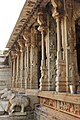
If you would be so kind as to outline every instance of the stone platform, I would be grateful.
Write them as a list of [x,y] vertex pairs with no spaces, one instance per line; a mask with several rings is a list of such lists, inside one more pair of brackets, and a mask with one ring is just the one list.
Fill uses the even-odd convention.
[[30,120],[32,119],[27,119],[27,117],[25,116],[14,116],[2,115],[1,117],[0,115],[0,120]]
[[0,116],[0,120],[34,120],[34,111],[29,111],[29,113],[28,111],[26,115],[20,115],[20,112],[17,116],[17,114],[9,115],[2,115]]

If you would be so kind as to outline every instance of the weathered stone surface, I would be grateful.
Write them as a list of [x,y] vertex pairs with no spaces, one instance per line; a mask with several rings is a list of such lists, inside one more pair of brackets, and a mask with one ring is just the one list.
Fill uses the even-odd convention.
[[68,115],[70,114],[65,114],[64,112],[56,111],[58,110],[51,109],[45,106],[41,107],[36,108],[35,115],[35,120],[80,120],[80,117],[72,116]]
[[22,115],[17,116],[19,115],[12,116],[4,115],[0,116],[0,120],[34,120],[34,114],[35,113],[31,112],[30,113],[29,112],[27,116],[22,116],[24,115],[20,116]]
[[10,89],[11,83],[11,71],[10,67],[3,66],[2,68],[0,65],[0,90],[6,88],[4,87],[9,87]]
[[[11,84],[15,91],[20,92],[24,92],[30,99],[30,109],[28,109],[29,114],[27,114],[26,118],[22,116],[18,116],[14,115],[14,117],[10,116],[11,117],[6,117],[6,119],[15,120],[21,119],[22,120],[33,119],[34,113],[29,110],[33,110],[35,110],[35,120],[79,120],[80,118],[80,95],[70,94],[70,84],[76,85],[78,83],[79,85],[80,77],[80,44],[80,1],[78,0],[63,0],[65,1],[59,0],[38,0],[36,4],[36,0],[30,0],[35,2],[29,2],[29,0],[28,0],[25,4],[19,18],[17,23],[11,36],[7,46],[9,46],[11,51],[13,51],[13,55],[15,56],[15,51],[14,46],[15,48],[16,41],[20,42],[24,44],[24,41],[26,41],[26,45],[24,49],[19,49],[19,52],[23,51],[22,55],[20,56],[18,61],[19,65],[19,72],[18,77],[14,77],[16,76],[16,70],[17,66],[16,61],[16,57],[10,60],[12,64],[14,60],[15,62],[12,66],[12,76],[13,78]],[[38,32],[40,37],[36,37],[34,32],[32,28],[36,28],[36,31],[39,30]],[[41,91],[39,93],[34,91],[34,89],[38,89],[39,87]],[[16,37],[16,29],[18,29],[19,27],[19,32]],[[24,31],[26,31],[25,34],[26,37],[22,38]],[[24,25],[20,23],[24,21]],[[30,6],[34,5],[35,4],[34,8]],[[26,54],[26,60],[25,58],[24,60],[25,56],[24,54]],[[26,15],[28,15],[28,20],[26,16]],[[22,44],[19,46],[22,48]],[[77,47],[77,43],[79,47],[78,49]],[[28,2],[29,5],[27,5],[27,2]],[[13,36],[14,36],[15,33],[15,39]],[[64,92],[65,93],[60,93],[60,92]],[[31,7],[30,9],[27,7]],[[17,81],[17,85],[16,87],[16,83]],[[78,90],[79,92],[79,88],[78,86]],[[29,90],[27,89],[31,89],[31,91]],[[77,90],[76,88],[76,92],[77,94]],[[14,39],[12,42],[13,37]],[[17,55],[19,55],[18,52]],[[52,91],[55,90],[55,92]],[[36,44],[34,43],[37,42]],[[39,49],[38,47],[39,44]],[[39,65],[38,63],[39,60]],[[38,76],[39,73],[39,78]],[[2,88],[2,83],[1,86]],[[36,104],[38,103],[39,105]]]

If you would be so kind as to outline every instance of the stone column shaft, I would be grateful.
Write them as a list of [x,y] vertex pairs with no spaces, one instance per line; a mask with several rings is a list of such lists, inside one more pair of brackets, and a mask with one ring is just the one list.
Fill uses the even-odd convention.
[[44,31],[41,31],[42,39],[42,46],[41,44],[42,48],[42,54],[41,67],[41,72],[40,85],[40,90],[48,90],[48,70],[46,64],[46,60],[45,56],[46,52],[45,47],[45,35]]
[[57,72],[56,79],[56,91],[59,92],[65,92],[66,90],[66,69],[65,54],[65,44],[64,29],[64,16],[62,19],[60,15],[59,14],[56,18],[57,26],[57,54],[56,67],[57,69],[56,74]]
[[60,30],[61,32],[60,25],[60,21],[59,17],[56,18],[57,26],[57,60],[60,60],[61,58],[61,33]]
[[31,44],[30,57],[30,64],[31,62],[30,69],[30,88],[33,89],[38,89],[38,51],[37,38],[37,29],[36,31],[34,27],[32,27],[31,32]]
[[21,88],[23,88],[23,50],[21,50],[20,61],[20,80]]
[[19,55],[17,53],[17,58],[16,71],[16,89],[18,87],[19,75]]
[[63,16],[63,19],[61,21],[61,26],[62,30],[61,28],[62,34],[62,49],[61,53],[62,55],[61,56],[62,60],[65,60],[65,35],[64,28],[65,30],[64,25],[64,21],[65,23],[64,18]]
[[60,88],[59,84],[60,78],[59,76],[61,72],[60,69],[59,61],[61,60],[61,39],[60,26],[60,22],[59,17],[56,18],[57,26],[57,59],[56,64],[57,70],[56,83],[56,90],[58,93],[59,90],[59,86]]
[[26,88],[28,88],[29,90],[30,86],[30,55],[29,48],[30,48],[28,44],[27,45],[27,61],[26,59],[27,63],[27,65],[26,72],[27,70],[26,77]]
[[24,57],[24,75],[25,85],[25,89],[27,85],[26,79],[26,75],[27,73],[26,69],[27,65],[26,67],[27,63],[27,58],[26,60],[27,53],[25,48]]
[[12,84],[14,83],[13,80],[13,73],[14,75],[13,70],[13,65],[14,63],[12,59],[12,67],[11,65],[12,69],[12,77],[11,81],[12,79],[11,84],[12,89],[14,85]]
[[15,86],[15,80],[16,76],[15,65],[15,59],[14,57],[13,64],[13,89]]
[[65,50],[66,54],[65,57],[66,55],[66,90],[68,93],[69,89],[69,47],[68,43],[67,30],[67,17],[65,15],[64,19],[64,23],[65,31],[65,42],[66,52]]

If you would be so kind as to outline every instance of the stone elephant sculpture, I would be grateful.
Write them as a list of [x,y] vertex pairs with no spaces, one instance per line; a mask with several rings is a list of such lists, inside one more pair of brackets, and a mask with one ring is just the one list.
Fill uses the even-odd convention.
[[10,114],[14,111],[14,107],[17,106],[21,106],[21,111],[19,112],[24,112],[24,108],[28,106],[29,106],[30,100],[27,96],[20,94],[11,93],[13,92],[9,90],[9,91],[4,92],[1,97],[1,99],[4,99],[5,98],[9,100],[9,105],[7,110],[6,111]]

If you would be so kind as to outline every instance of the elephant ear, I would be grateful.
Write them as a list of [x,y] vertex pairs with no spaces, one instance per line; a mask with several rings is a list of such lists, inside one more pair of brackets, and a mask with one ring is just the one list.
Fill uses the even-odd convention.
[[11,101],[15,96],[15,94],[12,94],[10,98]]

